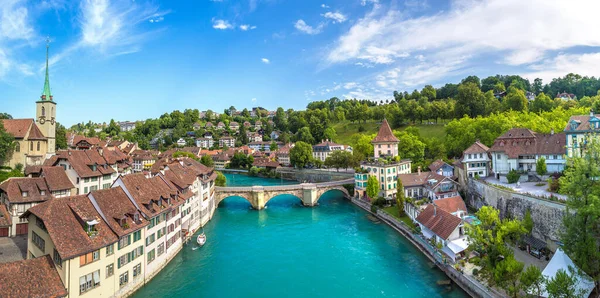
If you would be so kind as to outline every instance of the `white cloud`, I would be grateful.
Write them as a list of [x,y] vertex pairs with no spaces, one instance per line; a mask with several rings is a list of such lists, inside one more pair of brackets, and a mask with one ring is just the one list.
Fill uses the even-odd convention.
[[379,3],[379,0],[361,0],[361,4],[362,6],[366,6],[369,3],[375,4]]
[[252,97],[251,102],[255,103],[257,100],[257,98],[253,98]]
[[252,26],[247,24],[243,24],[238,27],[243,31],[253,30],[257,28],[256,26]]
[[270,60],[266,58],[262,58],[261,61],[266,64],[270,64]]
[[326,13],[321,15],[324,17],[330,19],[332,19],[334,23],[342,23],[347,20],[347,17],[339,12],[326,12]]
[[211,26],[215,29],[222,30],[230,29],[233,29],[233,25],[228,22],[228,21],[220,19],[213,19],[212,22],[213,25]]
[[600,52],[594,52],[596,53],[574,54],[560,54],[551,59],[546,59],[537,64],[531,65],[527,71],[521,74],[522,76],[531,80],[532,81],[536,78],[541,78],[545,83],[549,83],[554,78],[565,76],[569,73],[576,73],[585,76],[598,76],[598,69],[600,69]]
[[26,40],[32,38],[34,35],[34,31],[29,19],[28,18],[29,13],[27,8],[24,5],[24,1],[14,0],[5,0],[0,7],[0,42],[2,38],[13,39],[21,39]]
[[165,19],[164,18],[163,16],[156,16],[158,17],[154,17],[150,19],[149,20],[150,23],[156,23],[161,22]]
[[344,89],[351,89],[356,88],[359,84],[355,82],[348,82],[344,84]]
[[321,4],[321,8],[329,8],[331,7],[325,4]]
[[[449,10],[432,15],[415,18],[407,18],[402,12],[392,9],[386,9],[377,4],[345,34],[341,36],[327,56],[327,63],[338,63],[353,60],[361,60],[377,63],[389,63],[399,55],[418,53],[427,53],[430,58],[487,54],[506,55],[504,63],[519,65],[536,62],[543,58],[548,51],[562,50],[577,46],[600,46],[600,35],[591,33],[581,28],[600,28],[600,19],[595,16],[600,7],[600,1],[575,0],[571,1],[558,1],[532,0],[524,7],[521,0],[455,0]],[[510,13],[510,21],[496,16]],[[375,55],[370,51],[374,48],[386,51]]]
[[311,35],[319,34],[322,30],[323,26],[323,24],[318,25],[317,27],[313,27],[307,24],[304,20],[300,19],[295,23],[294,27],[298,30],[304,33]]

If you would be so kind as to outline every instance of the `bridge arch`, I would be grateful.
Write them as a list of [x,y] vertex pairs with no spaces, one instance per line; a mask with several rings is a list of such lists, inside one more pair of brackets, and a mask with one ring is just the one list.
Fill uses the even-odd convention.
[[345,197],[349,198],[351,196],[350,195],[347,190],[347,189],[341,186],[327,186],[329,187],[322,188],[318,188],[317,193],[317,202],[319,201],[324,194],[329,192],[332,191],[338,191],[342,193]]
[[216,205],[219,206],[221,202],[228,198],[235,197],[239,197],[245,199],[251,205],[253,205],[252,200],[249,193],[217,193],[216,201]]
[[265,197],[265,205],[266,207],[268,203],[272,201],[276,201],[279,199],[275,199],[283,196],[290,196],[294,197],[294,201],[297,203],[303,204],[303,200],[302,196],[298,196],[298,194],[295,194],[291,192],[289,193],[282,192],[269,196],[270,197]]

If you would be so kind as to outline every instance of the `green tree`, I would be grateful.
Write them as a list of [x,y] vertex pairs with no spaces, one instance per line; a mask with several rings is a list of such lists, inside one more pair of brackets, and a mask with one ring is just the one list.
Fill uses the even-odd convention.
[[466,82],[461,84],[458,88],[458,94],[456,98],[456,102],[455,111],[458,117],[462,117],[463,115],[467,115],[472,118],[483,114],[485,109],[483,99],[483,95],[478,85],[472,82]]
[[507,94],[504,98],[503,103],[503,107],[505,110],[524,111],[528,111],[528,101],[524,94],[523,90],[518,89],[515,87],[511,86],[508,90]]
[[290,149],[290,161],[293,166],[300,168],[302,168],[309,164],[312,159],[312,146],[308,143],[302,141],[298,141],[293,148]]
[[104,130],[105,133],[112,137],[118,136],[121,131],[120,126],[115,123],[114,119],[111,119],[110,123],[109,124]]
[[334,128],[332,127],[327,127],[324,131],[323,136],[326,140],[327,139],[331,141],[335,141],[333,140],[337,139],[337,134]]
[[600,180],[596,178],[600,176],[600,143],[593,137],[583,156],[569,159],[569,165],[560,179],[561,191],[569,197],[566,202],[567,208],[563,218],[564,229],[560,237],[564,245],[564,250],[578,267],[594,279],[597,289],[599,285],[600,275],[600,207]]
[[400,141],[398,148],[399,155],[403,158],[411,159],[414,163],[418,163],[423,161],[425,152],[425,143],[422,142],[419,137],[405,131],[403,131],[394,133]]
[[404,204],[405,199],[403,183],[399,177],[397,180],[397,191],[396,198],[398,211],[398,215],[399,217],[403,217],[405,215]]
[[375,136],[375,135],[356,134],[352,136],[350,143],[352,145],[353,151],[354,156],[359,160],[363,160],[374,155],[374,148],[371,142]]
[[270,147],[270,151],[272,152],[277,151],[279,147],[278,147],[277,143],[273,141],[272,143],[271,141]]
[[494,85],[493,90],[493,92],[496,93],[498,93],[506,91],[506,89],[504,83],[500,82],[498,82]]
[[214,167],[214,162],[211,156],[209,155],[205,155],[201,157],[200,162],[204,165],[208,167]]
[[514,169],[513,169],[509,171],[506,176],[508,183],[511,184],[518,182],[520,178],[520,174]]
[[67,132],[65,127],[61,124],[57,122],[56,125],[56,129],[55,133],[56,139],[55,149],[57,150],[62,149],[67,149],[68,144],[67,143],[66,134]]
[[525,214],[523,220],[523,226],[529,235],[530,233],[531,235],[534,224],[531,214],[531,211],[528,209]]
[[543,276],[541,271],[538,267],[534,265],[529,265],[521,274],[520,279],[520,283],[522,288],[525,292],[530,294],[535,297],[539,297],[541,295],[545,280],[544,276]]
[[344,150],[335,150],[326,158],[325,163],[326,166],[332,168],[336,168],[337,172],[341,168],[347,169],[349,167],[353,167],[358,165],[354,161],[355,159],[352,153]]
[[375,199],[378,196],[380,187],[377,178],[374,176],[369,176],[367,182],[366,192],[367,196],[371,199]]
[[519,283],[520,281],[521,273],[523,272],[524,264],[518,261],[511,255],[498,263],[494,271],[494,277],[497,284],[501,287],[506,290],[509,295],[516,298],[519,294],[521,287]]
[[541,157],[537,160],[536,165],[536,173],[541,176],[543,176],[547,174],[547,170],[546,161],[544,157]]
[[306,127],[306,126],[299,129],[296,135],[296,141],[299,141],[304,142],[310,144],[314,144],[315,140],[313,137],[309,128],[309,127]]
[[530,109],[534,112],[538,112],[537,113],[545,111],[551,111],[554,107],[554,103],[552,99],[548,96],[545,93],[541,92],[536,97],[532,104],[532,108]]
[[[12,156],[15,149],[16,144],[14,136],[7,132],[4,127],[2,121],[0,121],[0,165],[6,164],[5,163],[10,160]],[[27,148],[21,148],[21,150],[25,150]]]
[[216,186],[225,187],[226,185],[227,180],[223,173],[216,171],[217,175],[217,176],[215,180],[215,184]]
[[543,82],[541,78],[536,78],[535,80],[534,78],[534,83],[532,85],[532,92],[535,92],[533,93],[538,94],[542,92],[543,88]]
[[249,169],[248,174],[248,175],[253,177],[258,176],[259,170],[257,167],[253,166]]
[[436,90],[433,86],[429,85],[425,85],[421,92],[421,96],[425,97],[429,100],[433,100],[436,99]]
[[578,280],[573,268],[569,267],[570,274],[563,269],[559,269],[554,277],[549,279],[546,284],[546,289],[549,298],[578,298],[583,297],[583,293],[578,290],[577,286]]

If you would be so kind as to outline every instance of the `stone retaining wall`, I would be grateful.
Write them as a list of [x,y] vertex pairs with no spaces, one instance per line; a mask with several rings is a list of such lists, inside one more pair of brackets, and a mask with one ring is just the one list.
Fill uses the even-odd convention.
[[565,205],[556,202],[545,200],[528,195],[518,193],[505,189],[493,186],[474,179],[469,179],[467,190],[466,203],[470,208],[477,210],[485,205],[492,206],[500,210],[500,218],[512,218],[523,219],[527,210],[530,210],[534,225],[532,233],[535,237],[546,240],[551,249],[559,239],[560,232],[563,228],[563,218],[566,211]]

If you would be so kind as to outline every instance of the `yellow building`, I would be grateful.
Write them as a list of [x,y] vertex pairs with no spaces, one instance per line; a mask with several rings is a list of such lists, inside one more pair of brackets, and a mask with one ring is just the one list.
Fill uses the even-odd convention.
[[4,163],[8,166],[15,167],[18,163],[24,166],[33,165],[41,165],[46,158],[54,154],[56,143],[55,139],[56,123],[56,104],[53,100],[49,83],[48,58],[48,45],[47,48],[45,82],[42,94],[39,101],[36,102],[36,119],[8,119],[2,120],[5,130],[15,137],[15,149],[11,158]]

